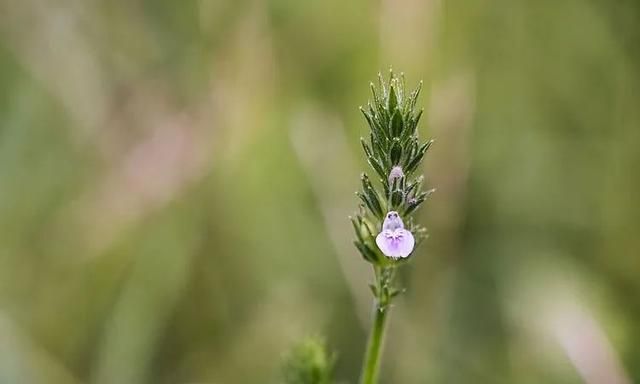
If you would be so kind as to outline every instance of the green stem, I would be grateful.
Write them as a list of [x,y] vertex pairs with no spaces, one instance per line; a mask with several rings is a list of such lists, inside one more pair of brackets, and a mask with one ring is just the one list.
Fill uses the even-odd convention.
[[374,306],[373,323],[373,327],[369,336],[366,352],[361,374],[361,384],[375,384],[378,380],[378,374],[386,324],[390,307],[389,305],[385,305],[381,306],[380,302],[377,298]]

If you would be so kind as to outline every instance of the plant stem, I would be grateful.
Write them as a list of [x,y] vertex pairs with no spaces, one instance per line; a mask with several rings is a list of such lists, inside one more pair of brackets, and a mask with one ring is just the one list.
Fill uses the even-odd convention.
[[381,306],[380,300],[376,299],[374,303],[373,325],[367,345],[367,348],[361,374],[361,384],[375,384],[378,380],[378,374],[386,324],[390,307],[389,305],[384,304]]

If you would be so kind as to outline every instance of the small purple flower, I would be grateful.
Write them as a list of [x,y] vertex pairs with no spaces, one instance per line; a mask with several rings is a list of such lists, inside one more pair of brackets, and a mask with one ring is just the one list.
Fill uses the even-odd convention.
[[415,243],[414,237],[410,231],[404,229],[404,225],[402,220],[396,211],[390,211],[387,214],[382,226],[382,231],[376,236],[376,243],[381,251],[388,257],[395,259],[400,258],[405,258],[409,256],[413,250]]
[[402,167],[398,166],[394,166],[390,171],[388,179],[390,185],[392,184],[395,179],[399,179],[404,177],[406,175],[404,175]]

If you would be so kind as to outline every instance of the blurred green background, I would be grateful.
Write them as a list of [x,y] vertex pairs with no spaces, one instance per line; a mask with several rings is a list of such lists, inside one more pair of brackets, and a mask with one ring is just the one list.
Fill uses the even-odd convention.
[[640,382],[640,48],[640,3],[632,0],[608,1],[324,0],[155,1],[3,0],[0,4],[0,383],[134,383],[277,383],[281,358],[294,342],[308,335],[324,335],[337,356],[336,378],[356,383],[369,324],[371,271],[352,246],[348,215],[355,211],[359,172],[366,169],[357,139],[368,130],[357,108],[368,100],[368,84],[382,70],[404,71],[410,86],[424,78],[422,136],[437,139],[424,168],[429,185],[439,190],[419,214],[431,234],[401,275],[408,292],[395,303],[381,373],[383,383],[568,383],[611,384]]

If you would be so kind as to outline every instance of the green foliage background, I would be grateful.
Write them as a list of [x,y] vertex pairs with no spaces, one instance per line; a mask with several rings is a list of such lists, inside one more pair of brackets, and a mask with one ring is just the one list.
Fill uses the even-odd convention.
[[347,216],[353,212],[360,171],[366,168],[358,140],[368,129],[357,108],[368,100],[368,83],[390,66],[405,72],[410,86],[424,78],[422,136],[437,139],[423,170],[437,191],[419,214],[431,233],[401,277],[408,290],[393,310],[382,372],[384,383],[640,383],[640,198],[640,4],[630,0],[505,1],[425,0],[342,1],[330,0],[152,1],[4,0],[0,5],[0,383],[277,383],[281,358],[295,342],[310,334],[323,334],[336,353],[336,377],[348,383],[357,379],[369,320],[369,267],[351,246],[351,228]]

